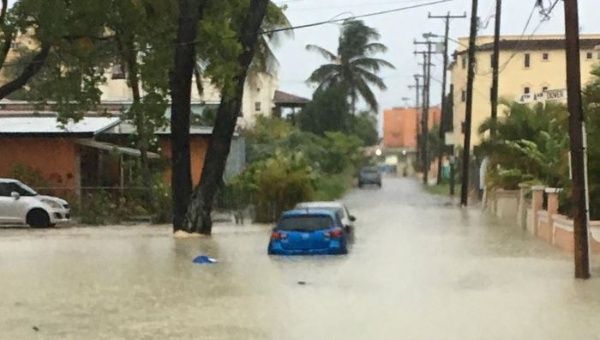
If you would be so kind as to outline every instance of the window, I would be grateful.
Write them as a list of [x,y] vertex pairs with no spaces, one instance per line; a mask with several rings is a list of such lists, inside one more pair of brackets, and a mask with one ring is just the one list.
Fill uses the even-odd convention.
[[591,60],[593,57],[593,53],[591,52],[587,52],[586,55],[586,59]]
[[542,88],[542,92],[545,92],[549,89],[547,88],[549,87],[545,86],[543,87]]
[[260,110],[261,112],[261,102],[255,102],[255,111],[259,112]]
[[530,87],[524,87],[524,94],[530,94]]
[[524,54],[524,66],[525,68],[529,68],[531,65],[530,55],[531,54],[528,53]]
[[542,60],[544,61],[548,61],[549,59],[549,53],[543,53],[542,56]]
[[464,90],[462,90],[461,95],[461,101],[464,102],[466,101],[466,91]]
[[11,195],[11,190],[9,187],[9,183],[0,183],[0,197],[10,197]]
[[462,65],[462,69],[465,69],[466,68],[467,60],[467,59],[464,55],[461,60]]
[[126,74],[125,73],[125,67],[121,64],[115,64],[112,66],[112,70],[111,79],[125,79]]

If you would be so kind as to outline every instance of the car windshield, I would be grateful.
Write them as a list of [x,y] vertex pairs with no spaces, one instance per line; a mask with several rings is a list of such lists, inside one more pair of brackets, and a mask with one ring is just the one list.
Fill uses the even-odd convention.
[[330,228],[333,224],[331,217],[322,215],[318,216],[304,215],[306,216],[296,216],[286,217],[282,218],[278,224],[277,229],[282,230],[286,230],[290,231],[294,230],[307,231],[312,231]]
[[298,204],[295,209],[308,209],[323,210],[330,211],[336,213],[342,220],[345,216],[344,209],[340,207],[328,206],[330,207],[316,206],[318,205],[312,206],[302,204]]
[[38,194],[37,192],[28,186],[23,183],[19,182],[18,181],[14,187],[14,190],[20,194],[18,195],[25,196],[37,196]]
[[364,174],[373,175],[378,173],[378,170],[374,168],[365,168],[360,171]]

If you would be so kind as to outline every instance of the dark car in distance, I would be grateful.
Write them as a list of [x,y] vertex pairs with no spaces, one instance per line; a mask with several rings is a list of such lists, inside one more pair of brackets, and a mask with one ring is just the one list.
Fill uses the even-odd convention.
[[382,179],[381,174],[377,167],[365,167],[360,170],[358,177],[358,183],[359,189],[366,185],[376,185],[381,188],[382,184]]

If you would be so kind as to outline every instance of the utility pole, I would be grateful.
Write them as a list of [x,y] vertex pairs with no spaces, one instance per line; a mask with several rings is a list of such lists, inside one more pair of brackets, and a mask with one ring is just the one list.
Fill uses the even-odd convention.
[[478,18],[477,14],[478,10],[478,0],[472,0],[472,4],[470,30],[468,57],[468,70],[466,96],[466,107],[464,127],[464,141],[463,146],[462,169],[461,198],[461,206],[468,206],[469,175],[470,158],[471,136],[471,123],[472,115],[473,93],[473,85],[475,73],[475,55]]
[[571,199],[573,207],[574,223],[574,246],[575,278],[588,279],[590,274],[588,222],[589,218],[589,205],[587,195],[586,149],[585,128],[585,119],[582,106],[581,85],[580,54],[579,29],[578,0],[564,0],[566,47],[567,81],[567,96],[569,115],[569,125],[572,177],[572,195]]
[[495,139],[496,135],[496,128],[495,124],[497,120],[498,99],[499,93],[499,70],[500,38],[501,22],[502,0],[496,0],[495,26],[494,35],[494,42],[492,60],[493,73],[492,76],[491,103],[491,114],[492,124],[490,132],[492,139]]
[[415,133],[416,139],[416,164],[420,164],[420,142],[419,144],[420,138],[420,124],[418,112],[420,105],[420,100],[421,90],[423,86],[420,83],[420,79],[424,76],[419,74],[414,74],[415,85],[411,85],[407,86],[411,89],[414,88],[415,90],[415,101],[416,121],[416,135]]
[[[450,23],[451,19],[459,19],[466,18],[466,12],[462,15],[453,15],[449,12],[444,16],[437,16],[428,14],[428,19],[441,19],[445,20],[445,27],[443,59],[443,73],[441,97],[441,116],[439,130],[439,137],[440,141],[445,141],[445,130],[443,124],[444,121],[447,117],[448,111],[446,99],[447,76],[448,60],[448,47]],[[440,147],[438,154],[438,162],[437,185],[441,184],[442,178],[442,163],[444,152],[443,147]],[[441,144],[445,146],[445,142]]]
[[423,94],[423,109],[421,122],[422,152],[423,176],[423,183],[427,186],[429,179],[429,167],[430,163],[428,151],[428,135],[429,131],[428,120],[430,104],[430,94],[431,72],[431,56],[433,53],[432,45],[435,43],[429,40],[430,34],[424,34],[426,41],[421,42],[415,41],[415,45],[427,45],[427,50],[423,52],[415,52],[415,54],[422,54],[424,59],[423,64],[424,81]]

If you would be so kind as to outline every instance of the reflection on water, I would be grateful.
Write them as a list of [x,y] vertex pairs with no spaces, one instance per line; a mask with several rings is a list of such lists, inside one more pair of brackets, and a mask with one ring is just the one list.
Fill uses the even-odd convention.
[[[409,180],[386,179],[383,190],[354,191],[346,200],[352,211],[359,218],[355,242],[348,256],[272,258],[265,255],[269,226],[219,226],[212,238],[174,240],[167,227],[70,228],[57,230],[0,229],[0,339],[18,339],[315,339],[600,339],[600,279],[583,282],[572,280],[572,262],[570,257],[516,228],[485,217],[477,209],[461,210],[447,205],[447,200],[422,194],[417,184]],[[193,264],[192,259],[201,253],[219,259],[218,265],[202,266]],[[593,274],[600,276],[596,266]]]

